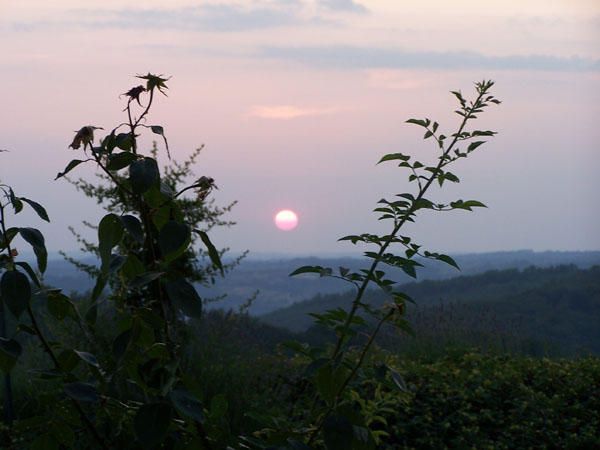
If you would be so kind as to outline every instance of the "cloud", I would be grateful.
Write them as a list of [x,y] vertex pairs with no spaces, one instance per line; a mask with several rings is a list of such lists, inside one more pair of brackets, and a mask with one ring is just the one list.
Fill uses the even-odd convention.
[[99,14],[95,21],[98,25],[120,28],[137,28],[180,29],[190,31],[244,31],[293,25],[305,23],[291,3],[278,6],[269,6],[245,7],[233,4],[206,4],[202,6],[160,10],[154,9],[127,9],[110,11]]
[[318,4],[327,9],[334,11],[350,12],[359,13],[363,14],[368,12],[367,8],[354,0],[320,0]]
[[600,60],[577,57],[565,57],[533,54],[529,55],[490,56],[475,52],[465,51],[446,52],[410,51],[394,48],[339,46],[324,46],[322,47],[264,47],[258,52],[262,56],[268,58],[293,61],[316,67],[344,69],[373,69],[377,68],[398,69],[480,69],[505,70],[572,71],[600,71]]
[[270,106],[257,106],[253,107],[249,114],[250,116],[264,119],[287,120],[312,116],[319,116],[333,114],[339,110],[336,108],[305,108],[287,105],[274,105]]
[[76,9],[63,13],[59,17],[27,22],[8,22],[0,23],[0,29],[11,31],[31,31],[61,27],[82,28],[161,29],[193,31],[228,32],[248,31],[298,25],[331,23],[314,16],[307,16],[302,2],[298,0],[258,0],[253,2],[239,3],[232,2],[202,3],[197,6],[174,8],[134,8],[112,9]]

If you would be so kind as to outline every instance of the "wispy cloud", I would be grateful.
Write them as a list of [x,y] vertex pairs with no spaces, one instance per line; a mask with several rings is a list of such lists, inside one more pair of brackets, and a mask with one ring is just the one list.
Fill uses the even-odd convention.
[[574,71],[600,71],[600,60],[577,57],[565,57],[535,54],[529,55],[490,56],[475,52],[465,51],[447,52],[409,51],[392,48],[340,46],[324,46],[322,47],[263,47],[258,54],[267,58],[293,61],[316,67],[346,69],[371,69],[378,68],[401,69],[415,68],[426,69],[481,69],[504,70]]
[[[89,9],[83,8],[64,11],[60,16],[43,18],[43,20],[17,22],[5,21],[0,24],[0,29],[11,31],[31,31],[61,27],[78,28],[153,29],[220,32],[239,32],[299,25],[313,25],[332,24],[331,19],[312,14],[306,8],[306,4],[300,0],[255,0],[250,2],[204,2],[196,6],[155,8],[133,7],[118,9]],[[351,10],[360,11],[362,6],[348,0],[320,0],[331,10]]]
[[363,14],[368,12],[368,9],[363,5],[354,0],[320,0],[319,4],[325,8],[334,11],[339,11],[348,12],[359,13]]
[[328,115],[336,112],[340,109],[334,107],[322,108],[314,108],[300,107],[288,105],[273,105],[269,106],[257,106],[253,107],[249,114],[250,116],[264,119],[287,120],[304,117]]
[[206,4],[201,6],[172,9],[128,9],[108,11],[94,14],[97,25],[119,28],[174,29],[198,31],[244,31],[285,26],[304,23],[305,21],[298,12],[296,6],[290,3],[283,3],[278,6],[260,4],[250,7],[224,3],[225,4]]

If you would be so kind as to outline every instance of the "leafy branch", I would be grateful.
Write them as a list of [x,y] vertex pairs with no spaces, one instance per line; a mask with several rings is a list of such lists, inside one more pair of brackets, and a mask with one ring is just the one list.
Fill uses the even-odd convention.
[[[494,82],[485,80],[475,84],[477,96],[474,100],[468,102],[458,90],[452,92],[459,102],[459,107],[455,112],[462,118],[456,130],[448,136],[439,133],[439,123],[428,119],[410,119],[405,122],[424,128],[424,140],[433,138],[440,152],[435,165],[427,165],[403,153],[392,153],[383,156],[378,163],[393,162],[410,171],[408,181],[416,184],[416,193],[399,193],[393,201],[382,199],[374,211],[380,214],[379,219],[393,222],[389,233],[384,235],[365,234],[346,236],[339,240],[376,246],[376,251],[367,251],[363,254],[372,261],[368,268],[353,273],[344,268],[339,268],[339,275],[332,269],[319,266],[302,266],[290,275],[313,273],[323,276],[342,279],[356,286],[356,293],[348,311],[338,310],[314,315],[320,323],[332,328],[337,337],[331,352],[318,372],[317,391],[315,399],[324,399],[327,407],[317,418],[307,440],[308,444],[312,444],[320,433],[327,433],[327,422],[343,420],[338,417],[331,419],[332,415],[343,401],[344,393],[359,371],[382,326],[387,322],[393,322],[402,329],[411,331],[403,318],[406,308],[405,303],[413,300],[404,293],[392,289],[396,282],[385,277],[385,272],[378,269],[381,264],[402,269],[409,276],[416,277],[416,269],[422,265],[415,257],[437,260],[458,268],[457,263],[450,256],[424,250],[409,237],[400,234],[407,223],[414,222],[419,211],[428,209],[434,211],[470,210],[486,205],[476,200],[458,200],[447,204],[435,203],[425,196],[436,182],[442,187],[445,181],[456,183],[460,182],[459,178],[447,169],[453,163],[468,156],[486,142],[478,140],[469,142],[464,150],[459,147],[462,143],[480,137],[491,137],[495,135],[495,131],[483,130],[467,131],[466,126],[490,105],[501,103],[490,92]],[[359,353],[358,359],[354,364],[346,361],[347,352],[356,327],[364,327],[367,323],[357,315],[361,310],[377,318],[377,324]],[[364,294],[373,282],[394,302],[386,310],[376,311],[363,302]],[[405,248],[404,255],[396,255],[388,250],[394,244],[400,244]]]

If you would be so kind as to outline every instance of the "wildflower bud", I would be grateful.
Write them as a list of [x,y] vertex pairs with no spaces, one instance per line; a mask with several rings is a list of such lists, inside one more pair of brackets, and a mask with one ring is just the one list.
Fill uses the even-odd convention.
[[90,147],[94,139],[94,131],[97,129],[104,129],[100,127],[88,126],[84,126],[78,131],[77,131],[72,143],[68,146],[73,149],[79,149],[83,143],[84,149],[89,145]]

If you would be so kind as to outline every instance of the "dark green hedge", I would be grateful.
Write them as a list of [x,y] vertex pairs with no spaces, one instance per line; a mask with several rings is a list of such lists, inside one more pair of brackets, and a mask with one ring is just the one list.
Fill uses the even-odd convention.
[[600,448],[600,358],[585,358],[573,360],[557,360],[494,356],[468,353],[463,355],[448,357],[435,362],[397,361],[398,369],[407,382],[408,392],[397,396],[397,409],[388,416],[384,444],[390,448],[440,449],[507,449],[538,448],[583,449]]

